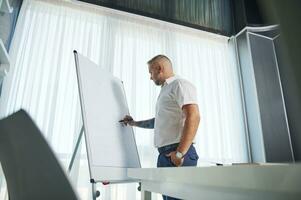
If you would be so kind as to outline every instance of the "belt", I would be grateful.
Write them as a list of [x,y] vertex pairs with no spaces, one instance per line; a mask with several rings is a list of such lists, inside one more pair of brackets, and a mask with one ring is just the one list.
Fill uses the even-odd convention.
[[163,152],[168,151],[174,149],[176,149],[178,147],[179,143],[173,143],[175,144],[170,144],[165,146],[159,147],[158,150],[160,154]]

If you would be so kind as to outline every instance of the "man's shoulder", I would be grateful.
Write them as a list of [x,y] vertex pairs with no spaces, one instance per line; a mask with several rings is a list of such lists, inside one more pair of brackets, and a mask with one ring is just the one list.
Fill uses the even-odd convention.
[[187,87],[185,86],[190,87],[195,87],[190,81],[186,79],[181,77],[177,77],[177,79],[173,82],[175,82],[175,86],[178,86]]

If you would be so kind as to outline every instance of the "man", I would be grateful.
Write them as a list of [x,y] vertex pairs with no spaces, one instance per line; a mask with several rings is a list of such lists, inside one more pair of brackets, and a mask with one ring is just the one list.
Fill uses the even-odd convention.
[[[173,71],[172,64],[169,58],[163,55],[157,55],[147,63],[149,68],[150,78],[156,85],[161,86],[161,90],[157,100],[155,118],[141,121],[136,121],[130,116],[125,116],[123,120],[121,120],[124,124],[144,128],[154,128],[154,143],[159,152],[157,163],[157,167],[168,167],[191,166],[196,166],[197,164],[198,156],[194,147],[193,142],[199,125],[200,117],[197,102],[196,88],[191,83],[186,80],[174,75]],[[175,199],[169,197],[163,196],[164,199]]]

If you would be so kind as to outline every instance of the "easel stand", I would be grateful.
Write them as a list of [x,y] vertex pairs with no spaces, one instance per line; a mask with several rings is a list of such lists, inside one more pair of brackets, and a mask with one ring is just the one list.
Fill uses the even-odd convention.
[[96,189],[96,183],[92,178],[90,181],[92,185],[92,192],[93,200],[97,200],[95,199],[100,196],[100,192],[97,190]]
[[[78,151],[80,144],[82,136],[84,131],[84,128],[83,125],[80,131],[80,133],[78,137],[74,151],[72,155],[71,160],[68,167],[68,172],[70,173],[72,169],[76,155]],[[96,181],[95,183],[94,179],[90,179],[90,183],[92,184],[92,194],[93,200],[97,200],[95,199],[100,196],[100,192],[97,190],[96,189]]]

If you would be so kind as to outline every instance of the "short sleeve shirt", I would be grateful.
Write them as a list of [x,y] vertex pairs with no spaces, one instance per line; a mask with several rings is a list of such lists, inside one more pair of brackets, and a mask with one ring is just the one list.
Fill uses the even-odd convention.
[[197,96],[196,89],[194,85],[188,81],[178,76],[174,76],[167,79],[163,85],[157,100],[156,107],[155,117],[154,136],[154,144],[157,148],[171,144],[180,142],[185,120],[185,117],[182,108],[184,105],[191,104],[197,104]]

